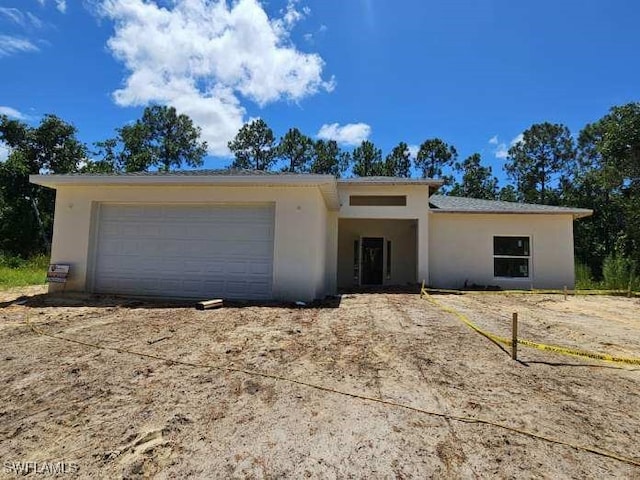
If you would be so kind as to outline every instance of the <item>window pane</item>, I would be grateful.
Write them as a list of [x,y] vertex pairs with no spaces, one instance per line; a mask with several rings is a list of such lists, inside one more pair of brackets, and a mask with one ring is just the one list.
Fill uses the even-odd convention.
[[350,206],[406,206],[406,196],[378,195],[350,195]]
[[517,256],[530,256],[529,237],[500,237],[496,236],[494,239],[494,255]]
[[529,258],[494,258],[494,277],[507,277],[524,278],[529,277]]

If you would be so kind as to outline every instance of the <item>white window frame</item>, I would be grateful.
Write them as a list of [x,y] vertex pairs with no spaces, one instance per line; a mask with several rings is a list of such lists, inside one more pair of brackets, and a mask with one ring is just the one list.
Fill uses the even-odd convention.
[[[533,278],[533,239],[531,235],[517,234],[493,234],[491,238],[492,265],[493,275],[493,279],[516,281],[531,281]],[[526,256],[502,255],[496,255],[494,246],[495,238],[498,237],[525,238],[529,239],[529,254]],[[496,276],[495,273],[495,258],[510,258],[521,259],[526,258],[528,261],[528,276],[524,277]]]

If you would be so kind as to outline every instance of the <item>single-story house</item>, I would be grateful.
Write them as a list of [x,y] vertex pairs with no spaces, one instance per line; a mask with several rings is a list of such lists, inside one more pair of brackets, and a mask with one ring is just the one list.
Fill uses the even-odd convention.
[[[165,173],[34,175],[29,179],[35,184],[57,189],[51,262],[72,267],[64,290],[114,294],[174,297],[297,300],[307,301],[335,293],[342,288],[415,284],[424,281],[433,287],[460,288],[467,284],[496,285],[507,288],[558,288],[574,286],[573,219],[591,215],[591,210],[449,197],[434,194],[442,184],[441,180],[382,177],[337,179],[330,175],[304,174],[283,174],[226,170]],[[53,291],[63,285],[50,284]]]

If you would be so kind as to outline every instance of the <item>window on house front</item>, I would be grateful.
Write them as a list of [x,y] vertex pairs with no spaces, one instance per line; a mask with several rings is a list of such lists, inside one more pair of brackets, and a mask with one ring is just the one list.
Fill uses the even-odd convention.
[[349,200],[350,202],[350,206],[406,206],[406,196],[402,195],[351,195]]
[[495,236],[493,242],[494,264],[494,277],[519,278],[528,278],[530,275],[530,261],[531,257],[530,244],[530,237],[502,236]]

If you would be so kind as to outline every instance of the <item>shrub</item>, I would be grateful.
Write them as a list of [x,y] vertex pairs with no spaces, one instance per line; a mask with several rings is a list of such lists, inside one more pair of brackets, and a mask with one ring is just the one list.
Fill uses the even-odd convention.
[[637,275],[637,270],[635,262],[629,258],[615,254],[611,254],[604,259],[603,266],[603,270],[604,284],[606,288],[616,290],[628,290],[626,289],[637,290],[640,286],[640,280]]
[[597,289],[601,287],[600,282],[595,281],[592,274],[590,267],[586,264],[581,263],[577,262],[575,266],[575,281],[577,289]]
[[1,266],[13,269],[21,268],[26,264],[25,260],[18,256],[14,256],[5,254],[0,252],[0,266]]

